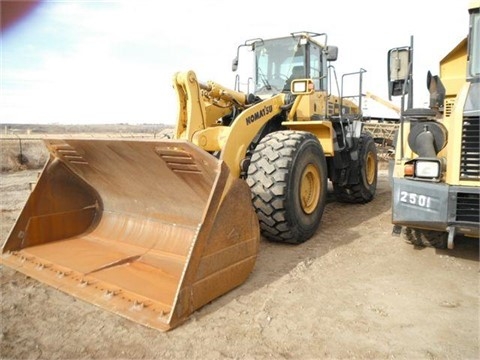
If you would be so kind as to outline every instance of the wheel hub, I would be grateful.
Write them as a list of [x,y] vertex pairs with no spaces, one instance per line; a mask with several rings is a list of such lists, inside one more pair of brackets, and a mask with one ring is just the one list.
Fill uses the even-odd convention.
[[375,175],[376,171],[375,166],[375,157],[374,153],[370,152],[368,152],[366,162],[366,178],[368,185],[372,185],[374,183],[375,179]]
[[315,210],[317,206],[319,201],[319,197],[321,186],[320,177],[318,171],[314,165],[309,164],[305,169],[302,175],[300,186],[300,200],[301,206],[303,210],[306,214],[311,214]]

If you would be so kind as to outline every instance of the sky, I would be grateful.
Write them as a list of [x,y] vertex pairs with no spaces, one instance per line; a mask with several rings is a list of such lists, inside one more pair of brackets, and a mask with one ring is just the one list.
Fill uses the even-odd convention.
[[[177,108],[176,96],[172,86],[172,79],[175,72],[193,70],[201,82],[211,80],[229,88],[234,88],[234,74],[230,68],[239,46],[249,39],[288,36],[291,32],[306,31],[328,34],[328,43],[339,47],[338,60],[334,63],[338,76],[364,68],[363,89],[387,100],[387,53],[390,48],[409,45],[411,35],[414,40],[414,106],[423,108],[428,100],[426,81],[427,70],[438,75],[438,62],[468,34],[468,0],[358,0],[312,1],[244,0],[237,2],[214,0],[178,0],[173,2],[138,0],[91,1],[87,0],[42,0],[27,15],[2,30],[0,45],[0,123],[65,124],[175,124]],[[367,100],[365,110],[372,112],[389,112],[386,108]],[[3,10],[7,1],[1,0]],[[392,101],[399,104],[398,97]]]

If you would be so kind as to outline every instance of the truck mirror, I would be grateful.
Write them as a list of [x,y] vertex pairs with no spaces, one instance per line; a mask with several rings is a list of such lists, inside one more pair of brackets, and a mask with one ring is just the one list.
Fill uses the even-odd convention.
[[327,61],[336,61],[338,56],[338,47],[336,46],[327,46],[325,53],[326,52]]
[[390,50],[388,54],[389,62],[389,81],[404,80],[408,78],[409,72],[410,52],[408,48],[396,48]]
[[233,59],[232,64],[232,71],[235,72],[238,68],[238,56],[237,56]]
[[388,76],[389,92],[389,96],[398,96],[408,92],[408,87],[405,87],[405,92],[404,91],[404,86],[405,82],[409,80],[411,69],[410,70],[411,51],[409,47],[405,47],[401,48],[396,48],[389,50],[388,55]]

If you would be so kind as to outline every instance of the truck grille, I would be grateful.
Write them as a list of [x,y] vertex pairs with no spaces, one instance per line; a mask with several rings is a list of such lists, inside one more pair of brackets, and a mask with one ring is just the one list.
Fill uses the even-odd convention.
[[460,171],[460,180],[480,180],[480,123],[478,117],[465,117],[463,121],[461,154]]
[[457,193],[456,214],[456,221],[461,222],[467,222],[480,223],[480,194],[470,193],[464,193],[460,192]]

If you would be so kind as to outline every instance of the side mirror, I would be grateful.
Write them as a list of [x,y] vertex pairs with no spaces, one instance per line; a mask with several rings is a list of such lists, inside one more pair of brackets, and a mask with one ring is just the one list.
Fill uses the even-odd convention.
[[326,51],[325,49],[327,61],[336,61],[338,56],[338,47],[336,46],[327,46]]
[[389,97],[402,95],[408,93],[409,89],[403,85],[409,80],[411,72],[411,47],[404,47],[402,48],[395,48],[388,51],[388,77],[389,93]]
[[233,59],[232,64],[232,71],[235,72],[238,68],[238,62],[239,64],[238,56],[237,56]]

